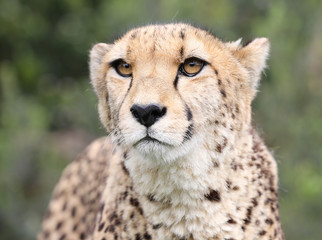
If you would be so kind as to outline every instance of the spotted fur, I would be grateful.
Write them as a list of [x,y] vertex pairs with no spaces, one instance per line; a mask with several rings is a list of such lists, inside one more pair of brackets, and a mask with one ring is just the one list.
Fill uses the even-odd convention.
[[[179,240],[230,239],[284,239],[279,217],[276,162],[251,125],[251,102],[255,96],[261,72],[266,65],[270,42],[265,38],[257,38],[243,47],[239,41],[224,43],[207,32],[185,24],[149,25],[132,30],[111,45],[101,43],[94,46],[90,55],[91,82],[98,97],[100,118],[110,135],[94,142],[65,170],[53,193],[38,239],[90,239],[95,240],[126,239],[175,239]],[[167,108],[167,113],[147,129],[131,113],[130,109],[133,104],[157,104]],[[196,57],[205,61],[205,67],[195,76],[189,78],[179,71],[180,66],[188,57]],[[117,59],[122,59],[132,66],[133,71],[131,77],[121,77],[110,64]],[[144,140],[148,133],[153,140]]]

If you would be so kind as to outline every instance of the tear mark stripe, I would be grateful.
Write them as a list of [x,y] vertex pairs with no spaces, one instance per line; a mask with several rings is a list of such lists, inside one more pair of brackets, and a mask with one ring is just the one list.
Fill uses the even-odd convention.
[[185,109],[187,117],[187,120],[190,121],[192,120],[193,116],[191,110],[188,106],[189,105],[185,104]]
[[174,86],[177,91],[177,86],[179,78],[178,74],[177,74],[174,81]]

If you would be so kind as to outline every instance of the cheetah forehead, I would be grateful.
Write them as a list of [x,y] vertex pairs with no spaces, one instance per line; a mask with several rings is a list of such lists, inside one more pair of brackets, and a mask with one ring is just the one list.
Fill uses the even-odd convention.
[[121,58],[130,61],[140,61],[138,60],[146,61],[154,58],[160,60],[160,58],[168,58],[172,59],[176,62],[180,62],[184,58],[192,57],[192,56],[201,58],[206,61],[210,61],[212,56],[211,51],[216,47],[220,49],[224,48],[224,44],[214,36],[205,30],[199,29],[187,24],[168,24],[164,25],[149,25],[131,30],[122,37],[116,41],[114,43],[109,55],[109,62]]

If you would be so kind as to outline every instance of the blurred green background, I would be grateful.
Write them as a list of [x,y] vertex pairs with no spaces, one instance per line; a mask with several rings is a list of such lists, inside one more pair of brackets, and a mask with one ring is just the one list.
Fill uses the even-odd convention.
[[230,41],[243,37],[245,41],[260,35],[270,38],[272,48],[269,67],[263,77],[259,93],[254,103],[254,123],[274,153],[279,164],[281,218],[287,239],[300,240],[322,239],[322,49],[322,4],[320,0],[258,0],[254,1],[244,0],[187,0],[183,1],[165,0],[152,1],[146,0],[45,0],[1,0],[0,8],[0,239],[5,240],[26,239],[34,239],[40,225],[41,219],[49,200],[51,192],[63,169],[89,142],[106,133],[98,120],[95,97],[88,80],[88,51],[95,42],[111,42],[131,28],[142,24],[185,21],[200,26],[205,26],[223,40]]

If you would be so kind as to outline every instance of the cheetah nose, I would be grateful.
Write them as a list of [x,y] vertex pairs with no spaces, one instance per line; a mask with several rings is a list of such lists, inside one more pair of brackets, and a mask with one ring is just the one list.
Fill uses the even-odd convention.
[[165,107],[161,107],[161,106],[157,104],[141,105],[137,104],[133,104],[130,110],[134,118],[141,124],[147,127],[150,127],[162,117],[166,114],[167,110],[167,108]]

